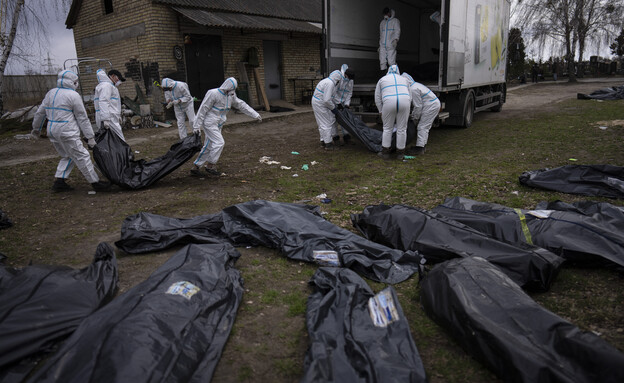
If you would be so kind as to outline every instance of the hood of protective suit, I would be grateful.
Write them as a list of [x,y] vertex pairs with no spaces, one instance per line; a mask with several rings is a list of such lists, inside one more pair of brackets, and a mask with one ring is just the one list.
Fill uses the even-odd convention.
[[237,87],[237,80],[232,77],[228,77],[224,82],[219,88],[223,93],[227,93],[233,91],[235,91]]
[[401,75],[401,76],[407,79],[410,86],[416,81],[409,75],[410,74],[404,73],[402,74]]
[[58,73],[57,80],[57,87],[62,88],[66,88],[76,90],[78,83],[78,78],[77,74],[69,70],[64,70]]
[[345,73],[348,68],[348,65],[346,64],[342,64],[341,69],[342,70],[340,70],[343,76],[345,76]]
[[390,18],[394,18],[395,16],[395,11],[396,10],[392,9],[390,11]]
[[391,65],[388,70],[387,74],[395,74],[399,75],[400,74],[399,70],[398,65]]
[[177,83],[178,82],[169,78],[163,78],[161,83],[161,87],[166,88],[170,88],[172,89],[176,87]]
[[336,70],[332,72],[331,72],[329,76],[329,79],[333,81],[334,84],[338,84],[341,80],[343,77],[343,73],[342,75],[341,71]]
[[104,69],[98,69],[97,73],[96,71],[96,75],[98,82],[99,83],[106,82],[113,83],[112,81]]

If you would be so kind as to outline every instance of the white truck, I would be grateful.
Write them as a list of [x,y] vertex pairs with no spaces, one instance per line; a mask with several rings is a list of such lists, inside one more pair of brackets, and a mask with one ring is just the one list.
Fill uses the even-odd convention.
[[324,70],[326,74],[346,63],[355,71],[354,92],[351,103],[352,109],[357,113],[365,115],[378,113],[374,103],[374,91],[377,82],[382,75],[379,62],[380,23],[383,19],[382,10],[386,7],[394,9],[396,18],[400,20],[401,34],[397,49],[397,64],[401,73],[407,72],[417,81],[432,89],[441,101],[443,108],[438,117],[438,122],[467,128],[472,124],[474,113],[485,110],[500,111],[505,101],[506,93],[506,69],[510,6],[510,0],[389,0],[382,2],[374,0],[323,0]]

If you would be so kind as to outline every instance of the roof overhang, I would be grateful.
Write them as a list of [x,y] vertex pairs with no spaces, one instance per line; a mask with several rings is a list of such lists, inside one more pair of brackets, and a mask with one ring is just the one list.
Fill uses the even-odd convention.
[[194,22],[203,26],[214,28],[226,28],[247,29],[265,31],[273,31],[294,32],[311,33],[320,35],[322,31],[320,27],[309,22],[268,17],[244,14],[223,12],[214,12],[195,9],[172,7],[172,9]]

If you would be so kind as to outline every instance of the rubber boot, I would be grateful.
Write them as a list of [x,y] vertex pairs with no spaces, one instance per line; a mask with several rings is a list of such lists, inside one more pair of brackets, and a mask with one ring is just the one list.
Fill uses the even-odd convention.
[[102,192],[105,191],[109,191],[111,188],[111,184],[110,182],[102,181],[96,181],[98,182],[91,183],[92,188],[96,191]]
[[61,178],[56,178],[54,183],[52,187],[52,190],[56,192],[61,192],[73,190],[73,187],[72,187],[66,183],[65,179]]
[[340,136],[336,135],[338,136],[334,136],[332,139],[335,146],[341,146],[340,140]]
[[337,149],[337,148],[333,143],[333,142],[331,143],[326,143],[325,146],[325,150],[327,150],[332,151]]
[[425,153],[425,147],[417,146],[413,146],[408,150],[408,154],[413,155],[421,155]]
[[343,135],[343,140],[345,145],[349,144],[351,140],[351,136],[347,134],[348,135]]
[[385,160],[389,160],[391,156],[390,153],[390,148],[382,147],[382,151],[378,152],[378,156]]
[[399,160],[403,160],[404,158],[405,153],[405,149],[400,149],[402,150],[397,149],[396,152],[396,159]]

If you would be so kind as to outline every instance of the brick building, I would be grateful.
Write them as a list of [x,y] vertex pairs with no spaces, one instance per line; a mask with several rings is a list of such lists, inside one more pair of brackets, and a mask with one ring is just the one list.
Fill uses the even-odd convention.
[[[150,104],[152,113],[160,117],[164,116],[162,91],[153,84],[165,77],[188,82],[192,95],[201,101],[206,91],[221,85],[225,78],[232,76],[241,82],[237,94],[255,107],[262,105],[262,95],[258,93],[257,78],[269,100],[282,99],[292,103],[301,102],[303,85],[294,79],[309,78],[321,73],[321,33],[322,5],[320,0],[305,1],[289,0],[73,0],[66,22],[67,28],[73,29],[78,59],[70,64],[77,65],[80,73],[82,92],[88,107],[96,82],[95,71],[101,67],[108,70],[112,67],[121,71],[128,80],[119,87],[121,95],[139,102],[143,99]],[[309,88],[313,81],[307,81]]]

